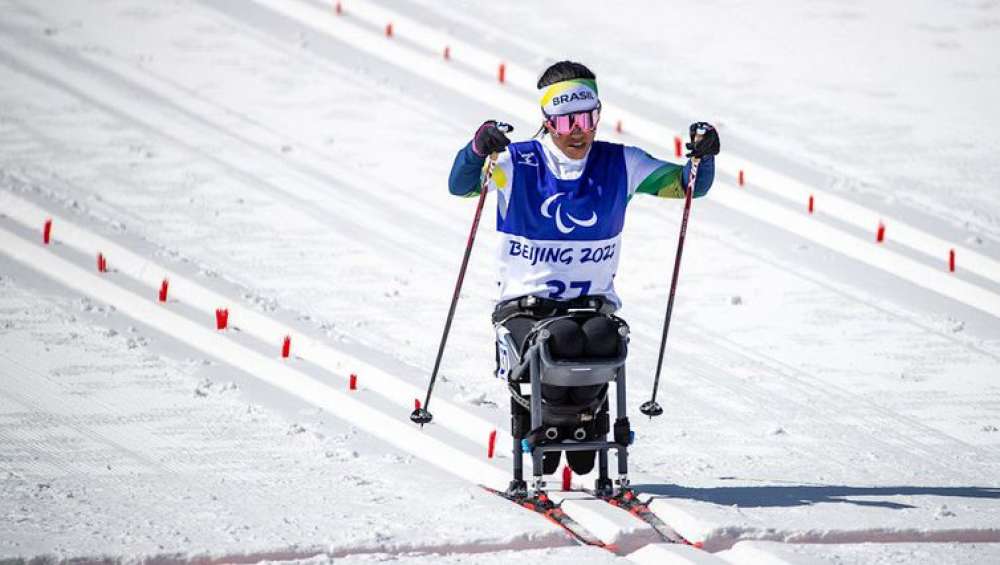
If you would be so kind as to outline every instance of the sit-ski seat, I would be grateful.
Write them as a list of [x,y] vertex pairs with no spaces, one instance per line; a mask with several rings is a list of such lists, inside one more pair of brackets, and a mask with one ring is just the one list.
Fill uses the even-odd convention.
[[[627,482],[627,449],[631,436],[626,412],[625,369],[628,340],[628,327],[623,320],[612,315],[589,311],[578,311],[541,320],[535,323],[526,335],[516,336],[501,324],[497,325],[498,346],[505,348],[506,367],[503,362],[498,375],[508,380],[513,402],[520,404],[530,415],[529,431],[522,438],[514,437],[514,478],[510,489],[526,488],[523,478],[523,453],[532,454],[535,491],[544,488],[542,456],[549,451],[595,451],[599,454],[597,489],[608,492],[613,488],[608,475],[607,449],[615,448],[618,452],[619,482]],[[582,322],[596,316],[603,316],[617,327],[616,344],[611,355],[564,358],[553,352],[553,331],[561,321],[567,319]],[[608,387],[613,381],[616,385],[616,413],[614,441],[609,442]],[[520,388],[526,383],[530,388],[530,396],[523,395]]]

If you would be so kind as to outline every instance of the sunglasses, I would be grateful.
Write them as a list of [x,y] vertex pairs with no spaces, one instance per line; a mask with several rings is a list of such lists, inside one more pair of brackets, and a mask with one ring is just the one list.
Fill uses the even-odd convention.
[[576,126],[583,132],[589,132],[595,129],[600,117],[600,107],[591,110],[551,116],[546,116],[546,122],[554,131],[557,135],[566,135],[571,133]]

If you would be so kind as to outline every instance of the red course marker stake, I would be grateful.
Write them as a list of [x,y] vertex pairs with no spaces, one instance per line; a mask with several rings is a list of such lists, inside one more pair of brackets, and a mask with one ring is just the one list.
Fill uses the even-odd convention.
[[443,53],[443,57],[446,61],[450,60],[450,48],[449,46],[445,46]]
[[562,490],[567,491],[571,490],[572,471],[569,466],[564,466],[562,474]]
[[283,358],[288,358],[290,353],[290,340],[291,342],[290,336],[286,335],[283,340],[282,349],[281,353]]
[[489,436],[487,457],[491,460],[494,456],[497,432],[496,430],[492,430]]
[[619,120],[616,123],[616,133],[621,134],[623,131],[622,122],[623,121]]
[[675,156],[678,158],[682,157],[682,141],[680,137],[675,136],[674,140]]
[[881,244],[884,240],[885,232],[885,228],[884,224],[880,222],[877,230],[876,241]]
[[217,330],[223,330],[227,328],[228,324],[228,309],[217,309],[216,314]]
[[160,288],[158,297],[160,302],[166,302],[168,294],[169,280],[164,278],[162,282]]
[[949,271],[951,272],[955,272],[955,251],[954,249],[950,249],[949,254]]
[[98,272],[103,273],[107,273],[107,263],[106,259],[100,251],[97,256],[97,268]]
[[813,195],[809,195],[808,206],[808,212],[811,214],[815,213],[814,212],[814,199]]
[[421,406],[421,403],[419,399],[415,398],[414,401],[415,410],[420,410]]
[[393,37],[393,24],[390,22],[386,24],[385,31],[385,36],[389,38]]
[[52,223],[52,219],[50,218],[45,221],[43,229],[43,243],[47,246],[50,242],[51,231]]
[[349,379],[349,390],[353,390],[351,391],[357,390],[357,375],[353,373],[351,373]]
[[498,68],[498,79],[499,83],[503,84],[505,81],[505,63],[500,63],[499,67]]
[[343,12],[341,2],[337,1],[335,7],[335,11],[336,15],[342,15]]
[[745,185],[745,181],[744,172],[741,168],[738,173],[738,183],[741,187]]

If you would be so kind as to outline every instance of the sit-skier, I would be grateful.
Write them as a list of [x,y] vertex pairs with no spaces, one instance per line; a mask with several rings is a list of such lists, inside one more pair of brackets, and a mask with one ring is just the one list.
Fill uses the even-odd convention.
[[[458,152],[449,177],[449,192],[463,197],[479,193],[486,157],[497,152],[498,156],[486,189],[497,193],[497,229],[502,235],[499,253],[500,298],[492,317],[521,347],[536,322],[582,308],[609,315],[622,306],[613,284],[621,252],[621,235],[627,203],[636,192],[668,198],[684,198],[692,161],[682,166],[655,159],[640,148],[595,140],[601,107],[594,73],[582,64],[564,60],[547,68],[536,84],[541,93],[542,126],[533,139],[512,143],[505,134],[513,128],[493,120],[483,122],[467,145]],[[550,331],[549,347],[554,355],[564,359],[613,355],[618,343],[619,324],[611,316],[595,316],[580,323],[568,318],[546,328]],[[701,158],[693,197],[705,196],[714,181],[714,157],[721,149],[716,128],[702,121],[691,125],[688,157]],[[543,399],[550,404],[585,404],[603,397],[604,387],[560,387],[543,385]],[[518,440],[530,433],[529,411],[515,393],[511,402],[512,435]],[[595,451],[567,451],[568,464],[574,472],[582,476],[594,469]],[[603,414],[589,423],[587,438],[608,434],[607,403],[604,399]],[[497,346],[497,375],[506,378],[510,365],[506,348]],[[559,466],[560,451],[544,454],[544,473],[553,474]]]

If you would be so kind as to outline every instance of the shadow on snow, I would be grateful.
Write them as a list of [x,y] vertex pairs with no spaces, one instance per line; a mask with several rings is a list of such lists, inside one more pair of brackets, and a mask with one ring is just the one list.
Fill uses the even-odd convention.
[[724,506],[733,506],[748,508],[805,506],[820,503],[844,503],[862,506],[896,509],[916,508],[915,506],[891,500],[858,500],[850,497],[938,496],[943,497],[1000,499],[1000,487],[944,487],[922,486],[875,486],[871,487],[832,485],[776,485],[717,487],[690,487],[668,484],[637,484],[632,486],[638,492],[655,496],[702,501]]

